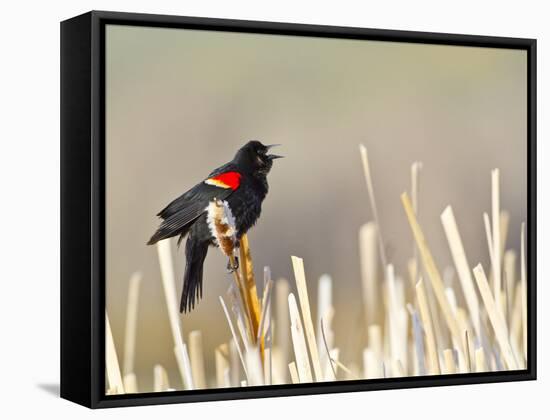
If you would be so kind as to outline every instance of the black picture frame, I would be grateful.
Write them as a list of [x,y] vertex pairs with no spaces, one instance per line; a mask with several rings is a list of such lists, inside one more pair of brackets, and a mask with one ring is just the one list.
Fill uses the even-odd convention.
[[[536,106],[536,39],[528,39],[356,28],[174,16],[94,11],[61,22],[61,397],[88,407],[96,408],[314,394],[530,380],[536,379]],[[526,50],[527,54],[527,110],[528,114],[527,137],[528,174],[527,179],[528,215],[528,360],[527,369],[514,371],[346,381],[305,384],[183,391],[106,396],[105,391],[105,283],[105,79],[105,24],[197,29],[204,30],[335,38],[485,47]]]

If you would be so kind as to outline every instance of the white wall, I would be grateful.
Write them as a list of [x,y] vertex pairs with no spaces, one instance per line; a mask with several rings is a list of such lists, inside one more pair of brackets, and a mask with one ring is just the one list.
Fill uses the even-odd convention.
[[[0,266],[0,387],[2,418],[54,414],[64,418],[98,418],[203,417],[282,418],[301,413],[323,418],[334,418],[345,413],[350,417],[377,418],[388,415],[392,417],[461,419],[487,417],[505,419],[518,418],[528,412],[548,411],[547,398],[549,389],[547,351],[549,310],[543,299],[548,295],[548,266],[541,251],[548,248],[548,218],[539,216],[539,266],[538,270],[539,308],[539,378],[537,382],[454,387],[256,400],[109,410],[93,413],[52,396],[58,382],[59,258],[59,21],[92,9],[97,9],[352,26],[538,38],[538,95],[539,215],[549,214],[549,199],[541,194],[550,170],[541,163],[549,158],[546,144],[549,88],[545,75],[550,74],[548,13],[542,1],[503,2],[462,0],[453,4],[437,1],[388,1],[369,4],[365,1],[333,1],[326,5],[286,0],[267,2],[253,1],[97,1],[72,2],[5,2],[2,7],[0,101],[2,112],[0,127],[1,239]],[[27,288],[29,277],[35,286]]]

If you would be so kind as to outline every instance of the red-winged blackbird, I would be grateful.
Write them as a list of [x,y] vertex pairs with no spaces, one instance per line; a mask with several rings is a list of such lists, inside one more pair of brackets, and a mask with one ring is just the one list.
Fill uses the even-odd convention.
[[188,235],[185,248],[186,260],[182,295],[180,305],[180,312],[186,312],[194,309],[195,301],[202,297],[203,265],[209,246],[218,246],[207,222],[207,208],[214,199],[226,201],[234,218],[237,240],[253,226],[260,216],[262,203],[268,191],[267,175],[272,167],[273,160],[283,156],[268,154],[269,149],[275,145],[264,145],[258,141],[250,141],[238,150],[233,160],[210,173],[207,178],[173,201],[157,214],[162,220],[161,224],[147,244],[151,245],[161,240],[179,235],[178,244]]

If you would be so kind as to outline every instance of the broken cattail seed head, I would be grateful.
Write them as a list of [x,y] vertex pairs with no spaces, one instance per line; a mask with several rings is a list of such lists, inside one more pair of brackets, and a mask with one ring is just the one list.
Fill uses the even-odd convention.
[[225,255],[229,257],[233,254],[237,242],[236,235],[235,221],[230,208],[227,202],[217,199],[212,200],[207,207],[207,221],[211,232],[214,237],[217,244]]

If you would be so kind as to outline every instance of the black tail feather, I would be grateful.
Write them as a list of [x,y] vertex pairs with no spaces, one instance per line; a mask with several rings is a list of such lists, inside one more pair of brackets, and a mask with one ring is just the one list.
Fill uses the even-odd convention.
[[182,294],[180,304],[180,312],[190,312],[195,307],[195,302],[202,298],[202,290],[203,268],[204,261],[208,250],[209,242],[200,241],[195,239],[192,233],[188,238],[186,244],[186,266],[185,270]]

